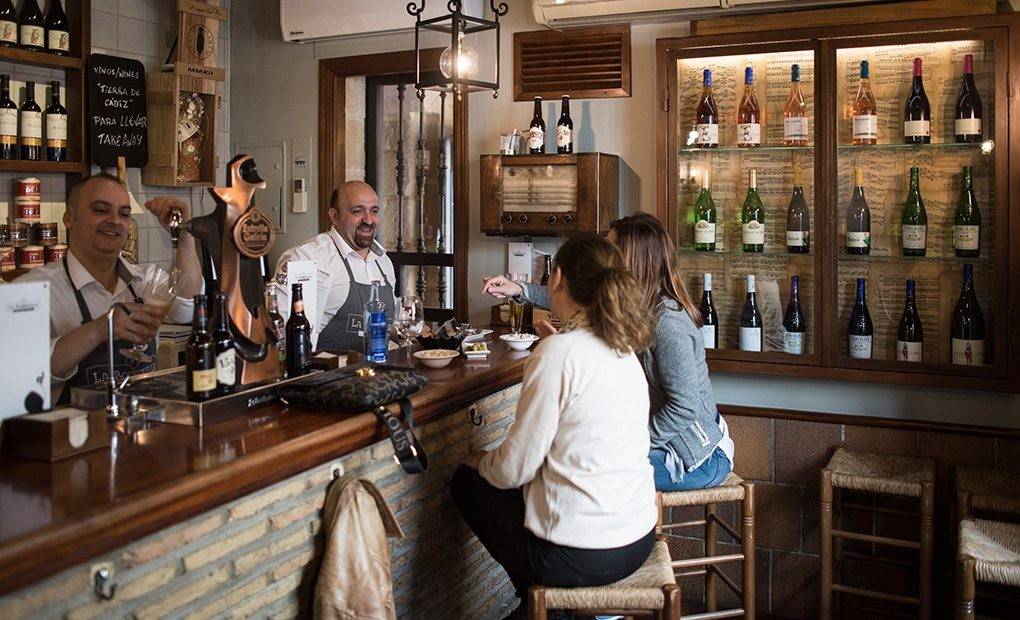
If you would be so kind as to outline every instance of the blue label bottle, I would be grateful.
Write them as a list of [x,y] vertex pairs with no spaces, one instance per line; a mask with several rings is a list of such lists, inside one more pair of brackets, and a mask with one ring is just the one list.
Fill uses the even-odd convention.
[[369,301],[365,304],[364,313],[365,354],[366,360],[371,362],[386,363],[388,351],[388,326],[386,308],[385,304],[379,299],[380,281],[373,281]]

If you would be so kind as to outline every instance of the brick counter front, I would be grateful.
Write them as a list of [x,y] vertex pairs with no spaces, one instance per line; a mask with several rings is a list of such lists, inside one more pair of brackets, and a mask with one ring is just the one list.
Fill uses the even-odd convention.
[[[307,613],[324,543],[321,531],[321,510],[333,468],[339,463],[345,475],[366,478],[377,484],[406,532],[403,540],[390,540],[391,568],[397,612],[399,618],[499,618],[506,614],[515,597],[508,579],[467,529],[446,489],[452,471],[469,451],[497,445],[511,423],[520,388],[518,384],[417,428],[422,442],[430,457],[430,472],[408,476],[394,463],[390,441],[382,441],[308,470],[0,598],[0,618],[111,618],[244,616],[293,617]],[[104,563],[113,567],[114,598],[102,602],[93,591],[91,567]],[[483,421],[474,426],[470,409]]]

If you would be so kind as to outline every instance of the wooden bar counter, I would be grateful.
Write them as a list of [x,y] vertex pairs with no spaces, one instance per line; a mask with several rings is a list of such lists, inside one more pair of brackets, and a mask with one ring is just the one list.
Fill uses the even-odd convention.
[[[375,481],[405,528],[406,538],[391,542],[395,600],[401,613],[497,617],[513,595],[508,583],[461,521],[445,487],[451,473],[468,451],[498,444],[513,418],[524,362],[531,353],[511,351],[490,336],[490,359],[480,362],[458,357],[446,369],[424,369],[430,383],[413,397],[417,433],[431,458],[430,472],[408,476],[395,464],[388,436],[373,414],[343,415],[276,404],[203,429],[159,423],[131,435],[115,432],[110,447],[51,464],[8,457],[0,458],[0,617],[213,615],[241,604],[250,613],[293,615],[305,612],[322,547],[319,511],[334,470]],[[105,601],[94,592],[93,572],[100,563],[112,569],[113,599]],[[454,597],[435,597],[436,589],[453,579],[467,581]]]

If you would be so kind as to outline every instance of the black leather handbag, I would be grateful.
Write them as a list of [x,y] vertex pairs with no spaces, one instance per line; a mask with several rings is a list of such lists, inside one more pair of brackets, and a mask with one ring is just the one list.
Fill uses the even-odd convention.
[[[428,470],[428,456],[413,433],[413,408],[408,398],[428,382],[426,376],[416,369],[368,363],[364,363],[314,374],[286,384],[280,388],[279,395],[286,404],[347,413],[361,413],[370,410],[379,418],[389,433],[395,454],[395,459],[407,473],[420,473]],[[398,402],[403,418],[407,421],[408,428],[386,408],[387,404]]]

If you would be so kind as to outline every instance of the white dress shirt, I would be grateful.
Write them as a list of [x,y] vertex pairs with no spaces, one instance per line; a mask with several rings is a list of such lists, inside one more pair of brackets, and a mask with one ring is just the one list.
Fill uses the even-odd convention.
[[316,317],[307,316],[316,333],[321,333],[345,303],[351,290],[350,279],[338,249],[348,261],[356,283],[370,284],[374,281],[383,281],[382,273],[391,286],[396,287],[394,268],[384,248],[374,239],[366,260],[333,228],[327,232],[319,234],[301,245],[286,250],[281,256],[276,267],[274,281],[276,286],[280,312],[285,320],[289,317],[291,292],[287,284],[287,262],[292,261],[310,260],[315,262],[317,268],[316,305]]
[[[57,340],[82,324],[82,316],[74,294],[74,288],[79,289],[93,319],[101,318],[116,303],[133,303],[135,300],[123,279],[118,277],[114,293],[110,293],[79,261],[72,252],[67,252],[68,272],[73,282],[69,281],[61,261],[55,261],[30,271],[18,278],[18,282],[48,282],[50,293],[50,336],[51,352]],[[146,286],[161,273],[166,274],[159,266],[152,264],[135,265],[127,261],[122,261],[132,277],[131,285],[138,296],[143,296]],[[176,298],[163,321],[173,323],[191,323],[193,315],[193,303],[192,299]],[[66,377],[52,376],[51,386],[52,402],[56,403],[62,391],[64,383],[77,373],[76,365]]]
[[504,490],[524,486],[525,508],[525,527],[538,537],[557,544],[586,549],[617,548],[634,542],[652,531],[657,519],[653,470],[648,458],[650,439],[647,424],[649,405],[648,388],[640,360],[633,354],[620,356],[585,326],[548,337],[539,344],[526,364],[515,420],[502,444],[481,459],[478,472],[491,484]]

